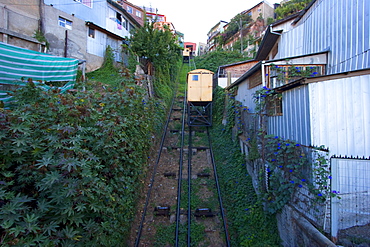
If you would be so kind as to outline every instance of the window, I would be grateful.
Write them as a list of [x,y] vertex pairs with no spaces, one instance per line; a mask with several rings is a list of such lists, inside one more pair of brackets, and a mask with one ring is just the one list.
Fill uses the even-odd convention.
[[198,81],[199,79],[198,80],[198,75],[192,75],[192,81]]
[[248,89],[250,89],[262,84],[262,73],[263,72],[260,71],[256,72],[257,73],[251,75],[249,79]]
[[127,12],[132,14],[133,12],[133,11],[132,7],[128,6],[127,7]]
[[281,94],[277,94],[273,96],[272,99],[269,100],[267,104],[267,115],[272,116],[281,116],[283,112],[282,111],[282,96]]
[[142,17],[142,15],[140,11],[136,11],[136,16],[140,18]]
[[59,17],[58,24],[60,26],[70,30],[72,29],[72,22],[68,20],[63,18],[64,17]]
[[219,75],[219,77],[223,78],[226,77],[226,72],[224,68],[220,68]]
[[116,12],[116,22],[120,25],[122,25],[122,15],[120,13]]
[[303,64],[297,65],[275,65],[271,64],[268,69],[269,73],[266,75],[268,79],[269,85],[270,88],[274,88],[279,87],[292,82],[301,78],[308,78],[323,75],[324,71],[324,65],[301,65]]
[[91,38],[95,38],[95,29],[93,29],[89,27],[88,34],[89,37]]
[[76,0],[74,1],[79,2],[91,8],[92,8],[92,1],[94,0]]
[[271,68],[270,66],[270,71],[269,75],[270,79],[269,81],[270,85],[270,88],[274,88],[279,87],[283,85],[284,85],[285,71],[284,67],[276,66],[272,66]]

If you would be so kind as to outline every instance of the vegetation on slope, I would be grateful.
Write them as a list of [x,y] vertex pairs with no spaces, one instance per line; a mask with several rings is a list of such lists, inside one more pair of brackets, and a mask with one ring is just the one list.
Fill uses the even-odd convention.
[[157,96],[167,101],[167,102],[172,98],[174,86],[173,82],[176,80],[177,75],[181,62],[181,48],[177,43],[175,37],[169,29],[159,30],[154,28],[154,23],[146,22],[143,27],[135,29],[130,40],[130,52],[139,58],[140,64],[148,74],[152,73],[151,68],[155,68],[153,73],[155,77],[154,90]]
[[[278,233],[275,216],[266,213],[254,190],[251,177],[248,174],[245,162],[246,157],[241,153],[239,144],[232,139],[232,131],[233,121],[229,121],[228,125],[224,126],[222,122],[225,97],[224,91],[219,87],[215,92],[214,111],[214,118],[212,130],[213,145],[215,157],[225,208],[227,213],[228,227],[232,246],[279,246],[280,240]],[[229,107],[232,112],[233,100],[229,102]],[[227,115],[233,115],[231,111]]]
[[217,50],[219,51],[214,51],[201,56],[193,58],[197,68],[207,69],[216,73],[217,70],[219,66],[237,62],[242,61],[248,60],[248,58],[244,57],[243,56],[240,52],[236,51],[227,51]]
[[[165,102],[172,96],[174,86],[173,79],[177,77],[180,56],[173,49],[170,54],[161,54],[162,61],[153,60],[153,64],[158,64],[154,86],[155,90],[155,97],[149,97],[147,88],[136,85],[134,78],[125,68],[118,69],[113,66],[112,55],[108,47],[103,68],[88,74],[88,83],[79,82],[75,90],[62,95],[58,90],[43,91],[31,83],[14,94],[18,104],[11,110],[0,109],[0,239],[0,246],[126,246],[125,239],[129,232],[138,196],[145,173],[148,155],[153,140],[152,135],[161,129],[167,106]],[[167,32],[157,33],[155,45],[172,46],[173,39],[165,39]],[[135,48],[131,55],[141,54],[139,48]],[[131,44],[135,47],[134,39]]]
[[290,0],[290,1],[283,3],[277,8],[276,8],[274,12],[275,12],[277,16],[277,20],[283,19],[284,18],[288,16],[296,13],[302,10],[307,7],[307,5],[313,0]]

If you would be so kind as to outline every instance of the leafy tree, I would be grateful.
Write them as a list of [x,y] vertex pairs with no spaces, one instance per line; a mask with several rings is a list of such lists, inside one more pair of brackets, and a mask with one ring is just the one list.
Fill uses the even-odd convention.
[[[155,91],[160,98],[168,99],[172,96],[173,86],[171,83],[171,75],[177,75],[178,70],[181,59],[181,47],[177,44],[177,40],[173,33],[165,26],[165,30],[154,29],[154,23],[146,22],[142,28],[135,29],[130,40],[131,44],[131,51],[144,61],[149,62],[146,64],[152,64],[154,68],[154,73],[156,80],[154,86]],[[143,63],[142,67],[146,67]]]
[[288,16],[298,12],[304,9],[311,1],[312,0],[291,0],[282,4],[277,8],[276,7],[275,12],[277,15],[277,20],[282,19]]

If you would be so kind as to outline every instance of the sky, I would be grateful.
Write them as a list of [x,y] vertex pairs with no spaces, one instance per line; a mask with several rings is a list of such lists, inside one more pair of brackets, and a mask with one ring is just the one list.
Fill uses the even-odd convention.
[[[211,0],[190,0],[184,1],[162,0],[129,0],[129,2],[137,6],[142,6],[156,8],[158,9],[158,14],[162,14],[166,16],[168,22],[172,22],[176,30],[184,34],[184,42],[193,42],[197,44],[200,42],[206,43],[207,39],[207,34],[213,26],[214,27],[220,20],[229,22],[234,16],[243,11],[252,8],[263,0],[244,0],[246,1],[234,0],[219,1]],[[271,4],[282,1],[280,0],[267,0]]]

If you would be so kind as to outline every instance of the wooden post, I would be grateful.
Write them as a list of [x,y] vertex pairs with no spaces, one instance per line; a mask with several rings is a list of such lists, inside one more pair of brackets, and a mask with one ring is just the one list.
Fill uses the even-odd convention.
[[68,43],[68,30],[65,30],[65,42],[64,53],[64,57],[67,57]]

